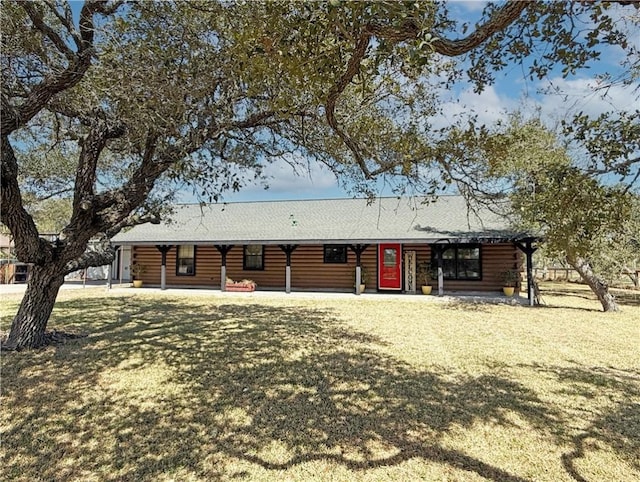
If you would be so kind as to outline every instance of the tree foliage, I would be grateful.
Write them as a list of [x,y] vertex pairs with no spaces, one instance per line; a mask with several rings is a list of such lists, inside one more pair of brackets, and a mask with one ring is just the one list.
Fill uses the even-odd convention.
[[[568,141],[548,128],[538,119],[526,120],[516,114],[506,124],[501,123],[492,129],[470,130],[458,134],[459,149],[467,148],[467,187],[472,181],[474,188],[468,191],[477,201],[490,204],[512,219],[513,224],[526,232],[535,233],[544,239],[546,254],[564,259],[575,268],[598,296],[606,310],[616,310],[617,306],[608,291],[609,282],[614,274],[619,277],[625,264],[639,257],[638,230],[640,224],[639,197],[635,186],[600,177],[602,173],[595,165],[616,166],[625,164],[626,156],[635,153],[609,146],[609,152],[618,152],[621,157],[589,158],[585,160],[576,159],[571,156]],[[605,172],[614,178],[619,172],[614,168]]]

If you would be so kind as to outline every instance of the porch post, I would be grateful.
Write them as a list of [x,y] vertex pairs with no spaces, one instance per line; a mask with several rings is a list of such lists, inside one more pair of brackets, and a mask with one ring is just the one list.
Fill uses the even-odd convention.
[[446,248],[446,246],[440,245],[432,245],[432,249],[436,252],[437,266],[438,288],[438,295],[443,297],[444,291],[444,287],[443,266],[443,260],[442,256],[443,252]]
[[350,249],[355,253],[356,257],[355,280],[355,295],[361,295],[360,289],[361,281],[361,254],[366,250],[369,245],[367,244],[357,244],[355,245],[349,245]]
[[112,267],[113,263],[111,263],[108,265],[107,272],[107,290],[110,290],[112,286]]
[[285,284],[285,291],[288,295],[291,291],[291,255],[294,250],[299,246],[297,245],[279,245],[280,249],[283,250],[286,256],[286,261]]
[[161,253],[161,290],[166,290],[166,256],[167,252],[171,250],[172,246],[170,245],[156,245],[156,247]]
[[215,245],[216,249],[220,252],[221,256],[221,279],[220,288],[222,292],[226,291],[226,260],[227,254],[233,247],[233,245]]
[[114,246],[116,257],[113,262],[108,265],[107,275],[108,279],[107,284],[107,290],[111,290],[112,289],[113,279],[113,266],[115,263],[119,263],[119,246]]
[[438,250],[437,256],[438,270],[438,294],[439,296],[443,296],[444,292],[443,279],[443,269],[442,250]]
[[520,242],[514,242],[514,245],[524,253],[525,253],[527,266],[526,265],[527,277],[527,294],[530,306],[534,306],[535,302],[535,297],[533,292],[534,288],[533,281],[533,254],[538,248],[532,245],[533,237],[524,239],[525,244],[524,245]]
[[118,256],[119,270],[118,268],[119,274],[119,281],[120,287],[121,287],[123,280],[123,267],[124,269],[123,251],[122,246],[119,246],[117,252]]

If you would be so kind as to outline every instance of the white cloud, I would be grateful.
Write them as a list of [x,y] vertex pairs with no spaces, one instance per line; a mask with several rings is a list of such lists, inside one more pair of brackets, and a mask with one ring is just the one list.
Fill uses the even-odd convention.
[[456,122],[460,116],[467,116],[473,114],[477,115],[478,121],[485,124],[489,125],[494,123],[500,119],[504,119],[506,112],[517,107],[517,100],[505,95],[500,95],[494,86],[489,86],[480,94],[476,93],[470,88],[463,91],[454,98],[444,102],[442,111],[443,115],[432,121],[434,128],[441,128]]
[[337,187],[337,181],[334,174],[325,166],[317,162],[312,161],[310,162],[300,161],[294,166],[282,160],[271,163],[263,170],[269,179],[268,182],[271,191],[291,191],[304,192],[310,189],[324,189]]
[[638,92],[634,92],[632,86],[614,85],[606,89],[595,90],[596,87],[603,87],[598,85],[596,80],[590,79],[566,79],[560,77],[549,80],[549,84],[558,90],[558,94],[549,94],[541,96],[537,102],[540,107],[543,117],[555,121],[578,112],[582,112],[596,118],[600,114],[607,111],[630,111],[638,108],[639,104],[638,97]]
[[[505,118],[507,113],[519,110],[532,113],[538,109],[542,117],[551,127],[560,120],[579,112],[595,117],[606,111],[632,111],[640,106],[639,98],[640,92],[633,90],[638,86],[628,86],[616,85],[596,90],[596,87],[601,87],[596,80],[587,78],[567,79],[556,77],[539,83],[536,87],[540,93],[551,85],[557,94],[546,93],[531,96],[527,93],[533,89],[527,88],[528,84],[520,84],[507,80],[486,87],[482,93],[476,95],[471,88],[461,91],[458,95],[448,94],[449,100],[444,102],[441,116],[431,120],[432,124],[435,129],[450,125],[475,113],[479,122],[488,125]],[[519,92],[516,87],[523,89]],[[448,93],[443,92],[443,97]]]
[[278,160],[268,164],[264,167],[263,172],[267,179],[268,189],[264,188],[263,184],[253,184],[245,186],[237,193],[224,193],[224,201],[230,202],[239,201],[275,199],[283,200],[290,199],[301,199],[346,197],[347,193],[339,187],[336,177],[326,166],[314,161],[309,161],[299,158],[295,158],[295,162],[290,163],[283,160]]
[[455,0],[450,3],[454,3],[461,8],[469,12],[478,12],[484,9],[488,2],[483,0]]

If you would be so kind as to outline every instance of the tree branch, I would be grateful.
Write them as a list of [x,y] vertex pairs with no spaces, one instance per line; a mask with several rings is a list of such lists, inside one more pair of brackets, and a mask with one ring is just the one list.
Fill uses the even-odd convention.
[[627,169],[635,164],[640,162],[640,156],[637,157],[629,158],[623,161],[621,161],[610,166],[599,168],[590,168],[585,171],[587,174],[594,175],[602,175],[614,173],[618,173],[619,174],[623,171]]
[[195,133],[187,133],[181,137],[184,143],[180,146],[170,146],[158,154],[158,143],[161,135],[156,132],[149,132],[146,140],[141,162],[128,181],[121,188],[101,194],[93,199],[93,207],[98,216],[96,224],[101,230],[113,225],[119,225],[135,210],[143,203],[153,188],[157,179],[179,160],[201,148],[204,141],[219,135],[219,131],[238,129],[245,129],[267,125],[267,120],[275,116],[277,112],[269,110],[252,114],[245,118],[230,122],[223,127],[217,126],[214,132],[194,129]]
[[80,46],[81,39],[78,32],[74,27],[73,16],[69,3],[64,3],[62,7],[63,9],[64,15],[59,12],[54,2],[50,0],[42,0],[49,8],[54,15],[59,19],[61,23],[67,30],[70,34],[74,40],[76,47]]
[[[437,32],[432,33],[433,40],[431,44],[435,52],[445,56],[453,57],[462,55],[476,48],[496,33],[502,31],[517,19],[533,0],[516,0],[509,1],[494,13],[488,21],[478,27],[469,35],[460,39],[448,39],[438,36]],[[365,27],[364,33],[370,36],[375,36],[396,43],[418,39],[421,33],[418,25],[411,21],[407,21],[400,27],[382,25],[371,23]]]
[[466,37],[461,39],[452,40],[440,38],[436,38],[432,43],[435,52],[450,57],[462,55],[474,49],[484,42],[496,33],[502,31],[517,19],[522,13],[532,3],[532,0],[518,0],[508,2],[498,10],[494,14],[487,22],[479,26],[476,30]]
[[[377,170],[371,171],[366,164],[361,146],[340,127],[335,117],[335,110],[338,99],[360,70],[360,64],[365,57],[370,40],[374,36],[397,43],[405,41],[418,39],[421,32],[417,25],[411,21],[407,21],[400,27],[383,26],[372,23],[368,24],[358,38],[353,53],[347,64],[345,71],[329,91],[325,106],[325,113],[328,124],[349,149],[366,179],[371,179],[376,176],[391,169],[391,167],[381,167]],[[462,55],[474,49],[496,33],[501,31],[517,19],[532,0],[511,1],[495,12],[490,19],[465,38],[452,40],[435,37],[431,44],[435,52],[450,57]]]
[[66,68],[59,73],[53,73],[33,88],[25,100],[18,106],[11,106],[3,97],[0,127],[3,135],[8,135],[15,130],[27,124],[50,100],[55,95],[78,84],[90,66],[93,53],[94,25],[93,18],[94,14],[99,13],[106,15],[114,12],[122,2],[109,5],[107,1],[101,0],[85,1],[80,14],[80,34],[81,40],[76,52],[72,52],[66,45],[62,39],[45,24],[37,19],[39,14],[30,2],[21,3],[37,29],[44,35],[51,39],[57,49],[69,59],[69,63]]
[[[141,163],[132,175],[129,181],[124,184],[121,188],[107,192],[95,197],[93,205],[95,210],[99,213],[97,221],[98,226],[105,231],[110,226],[119,226],[136,209],[142,204],[152,190],[156,180],[178,159],[170,154],[163,161],[155,158],[159,136],[154,132],[148,132]],[[117,233],[125,225],[117,228]]]
[[54,198],[63,194],[69,193],[74,191],[75,190],[71,187],[63,189],[62,189],[46,194],[48,195],[40,196],[36,196],[35,202],[41,202]]
[[108,140],[119,137],[125,132],[125,128],[120,124],[101,119],[95,119],[89,133],[82,143],[82,147],[76,172],[75,185],[75,192],[73,205],[74,217],[79,213],[79,210],[87,210],[81,204],[93,198],[96,178],[97,162]]
[[120,222],[112,226],[107,230],[93,237],[93,242],[87,250],[80,256],[66,263],[64,270],[65,275],[85,268],[102,266],[112,263],[115,258],[115,248],[111,243],[111,238],[120,232],[124,228],[147,223],[159,224],[161,220],[158,214],[152,213],[146,213],[144,214],[134,214],[127,217]]
[[[49,25],[44,22],[43,14],[38,5],[31,2],[23,2],[22,7],[27,13],[36,28],[46,36],[54,45],[59,52],[65,55],[65,56],[69,61],[73,62],[76,56],[76,54],[69,48],[65,42]],[[55,7],[53,10],[55,13]]]
[[371,34],[365,33],[358,38],[354,51],[347,65],[346,71],[343,74],[329,91],[326,102],[325,109],[325,113],[328,124],[332,129],[342,140],[352,153],[356,162],[368,180],[374,177],[367,166],[357,142],[353,139],[339,126],[335,116],[335,111],[337,100],[360,69],[360,64],[366,54]]
[[51,246],[39,237],[39,233],[32,218],[23,207],[23,202],[18,180],[18,166],[13,149],[7,135],[2,135],[2,145],[0,181],[1,191],[0,219],[10,230],[15,242],[15,252],[19,260],[36,264],[43,264],[51,260],[53,255]]
[[63,269],[64,275],[90,267],[97,267],[112,263],[115,258],[115,248],[110,244],[110,239],[107,235],[103,234],[97,238],[94,238],[95,244],[91,245],[90,248],[78,257],[66,263]]

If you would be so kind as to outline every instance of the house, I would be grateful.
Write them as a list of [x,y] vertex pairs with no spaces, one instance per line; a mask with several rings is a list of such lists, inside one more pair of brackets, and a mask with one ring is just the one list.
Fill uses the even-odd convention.
[[2,232],[0,235],[0,284],[4,284],[21,283],[26,282],[28,273],[28,265],[21,263],[15,258],[14,251],[14,244],[10,234]]
[[[28,263],[24,263],[20,261],[15,257],[14,250],[15,245],[12,236],[8,233],[0,233],[0,284],[27,283],[29,279],[32,265]],[[77,280],[82,279],[101,280],[106,279],[109,266],[103,266],[99,267],[92,267],[74,272],[65,276],[65,280]],[[54,242],[58,235],[49,233],[40,234],[40,238],[44,239],[49,242]],[[95,241],[91,240],[89,244],[89,250]]]
[[2,232],[0,235],[0,284],[26,283],[28,280],[30,266],[26,263],[21,262],[15,257],[14,248],[14,242],[11,235],[7,232]]
[[362,277],[368,292],[383,291],[414,293],[420,288],[416,278],[418,264],[426,260],[433,267],[439,293],[472,291],[497,292],[503,287],[502,273],[508,270],[521,270],[523,265],[522,250],[534,252],[533,239],[513,231],[505,219],[487,210],[471,212],[462,196],[442,196],[435,201],[423,204],[412,198],[347,199],[245,202],[206,205],[194,204],[177,206],[169,222],[137,226],[114,237],[112,243],[128,254],[119,258],[147,268],[139,277],[148,285],[183,287],[207,287],[225,290],[225,278],[254,280],[261,290],[353,291],[357,279]]

